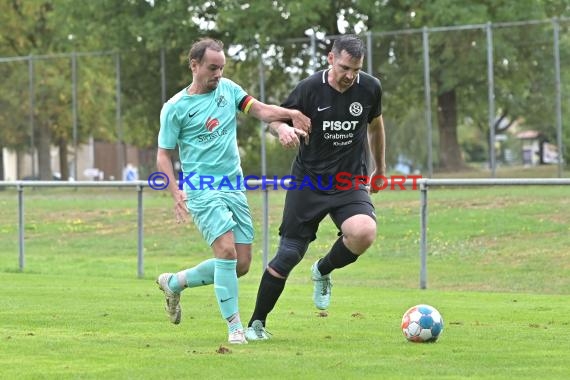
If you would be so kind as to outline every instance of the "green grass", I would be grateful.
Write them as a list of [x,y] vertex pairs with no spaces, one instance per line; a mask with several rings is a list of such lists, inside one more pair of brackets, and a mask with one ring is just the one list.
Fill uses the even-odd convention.
[[[24,273],[18,271],[17,196],[14,190],[0,191],[0,378],[46,379],[77,378],[149,379],[153,378],[248,379],[254,378],[349,379],[390,378],[564,379],[570,372],[568,357],[570,334],[570,252],[570,198],[566,187],[535,187],[453,188],[429,190],[428,289],[419,289],[419,194],[415,191],[388,191],[374,196],[379,224],[377,241],[356,264],[334,273],[333,301],[327,316],[317,313],[311,302],[312,287],[308,275],[311,262],[327,251],[336,233],[330,220],[321,225],[318,238],[292,274],[283,295],[267,324],[275,339],[237,347],[227,345],[225,326],[219,314],[212,287],[188,290],[182,295],[183,321],[178,327],[170,324],[163,310],[163,298],[153,282],[157,274],[189,267],[212,255],[192,224],[176,225],[171,212],[171,201],[167,194],[144,190],[144,278],[137,279],[136,191],[127,189],[25,189],[26,260]],[[406,308],[420,303],[436,305],[445,319],[445,330],[436,344],[406,343],[398,326]],[[251,272],[240,280],[240,305],[242,317],[246,322],[251,313],[261,272],[262,196],[253,192],[249,194],[257,233]],[[270,192],[270,256],[275,250],[283,200],[282,192]]]

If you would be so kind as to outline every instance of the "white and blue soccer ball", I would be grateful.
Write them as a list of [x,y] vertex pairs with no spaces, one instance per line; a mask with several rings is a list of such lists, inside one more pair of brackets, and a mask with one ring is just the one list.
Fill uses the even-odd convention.
[[401,327],[404,335],[407,340],[413,342],[435,342],[442,333],[444,325],[443,319],[439,311],[430,305],[421,304],[409,308],[404,314],[402,318]]

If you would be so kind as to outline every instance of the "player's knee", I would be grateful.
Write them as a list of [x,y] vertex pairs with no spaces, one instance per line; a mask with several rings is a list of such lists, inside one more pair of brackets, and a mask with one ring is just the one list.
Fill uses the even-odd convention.
[[278,250],[276,256],[272,259],[268,265],[275,271],[286,278],[295,266],[301,261],[308,248],[309,241],[305,240],[286,238],[281,238]]
[[235,248],[237,255],[237,262],[236,271],[238,278],[248,273],[249,271],[252,259],[251,244],[235,244]]
[[215,255],[217,258],[229,260],[233,260],[237,259],[237,252],[233,244],[216,244],[214,248]]
[[279,274],[284,277],[288,277],[293,268],[301,261],[302,257],[298,252],[291,250],[282,250],[280,249],[277,254],[270,262],[268,265],[275,271]]
[[243,276],[249,272],[250,266],[250,262],[244,263],[246,262],[239,262],[239,260],[236,269],[237,276],[239,277]]
[[357,229],[345,234],[345,237],[348,241],[350,246],[357,246],[364,250],[371,246],[375,241],[377,229],[375,223],[368,223],[362,225]]

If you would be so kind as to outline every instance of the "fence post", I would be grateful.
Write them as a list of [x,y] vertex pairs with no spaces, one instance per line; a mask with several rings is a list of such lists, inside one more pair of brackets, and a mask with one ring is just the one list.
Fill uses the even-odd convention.
[[428,28],[424,26],[422,35],[423,39],[424,72],[424,85],[425,107],[425,116],[427,128],[428,167],[428,175],[430,179],[433,175],[432,140],[432,113],[431,104],[430,67],[429,44],[429,39]]
[[421,182],[420,185],[420,289],[427,289],[427,193],[428,187],[426,182]]
[[35,178],[36,171],[35,160],[35,146],[34,135],[35,131],[34,124],[35,120],[34,115],[35,106],[34,101],[35,101],[34,82],[34,59],[32,55],[30,55],[28,61],[29,88],[29,111],[30,143],[30,147],[32,178]]
[[18,222],[19,244],[19,270],[23,272],[25,264],[24,247],[24,215],[23,192],[23,188],[22,184],[17,186],[18,196]]
[[120,179],[122,175],[123,170],[125,166],[125,148],[123,142],[122,114],[121,95],[121,59],[120,52],[116,52],[115,58],[116,72],[116,122],[117,144],[117,166],[117,173]]
[[[269,246],[269,217],[268,213],[269,207],[269,196],[268,189],[264,186],[262,186],[263,204],[262,208],[263,212],[263,222],[262,226],[263,230],[262,255],[262,272],[266,269],[268,264]],[[266,178],[267,173],[266,142],[265,123],[261,122],[260,125],[261,153],[261,170],[262,178]],[[260,101],[265,102],[265,69],[263,61],[263,51],[260,49],[259,74],[259,79]]]
[[372,39],[372,34],[371,30],[366,32],[367,50],[367,55],[366,53],[367,59],[367,70],[368,74],[373,75],[374,75],[373,63],[373,59],[372,54],[373,54]]
[[316,39],[315,32],[314,29],[310,36],[311,57],[311,62],[310,66],[311,74],[316,72],[316,71],[318,67],[317,63],[316,44]]
[[138,249],[137,256],[137,272],[138,278],[142,278],[144,276],[143,249],[144,251],[143,238],[143,186],[139,185],[137,187],[137,218],[138,236],[137,245]]
[[488,22],[486,27],[487,43],[488,86],[488,101],[489,105],[488,108],[489,138],[489,160],[492,176],[494,179],[496,175],[495,150],[495,105],[494,82],[493,51],[493,41],[492,26],[491,22]]
[[556,124],[558,152],[558,177],[562,179],[563,165],[563,151],[562,128],[562,111],[561,88],[560,58],[559,37],[559,31],[560,27],[558,18],[554,18],[552,22],[553,24],[554,53],[555,67],[555,85],[556,107]]
[[[78,113],[78,107],[77,84],[77,55],[75,51],[71,55],[72,84],[72,122],[73,156],[73,177],[74,181],[78,181]],[[60,178],[63,180],[68,180],[68,178]],[[69,175],[72,173],[68,173],[68,177]]]
[[160,61],[161,89],[161,104],[164,104],[166,101],[166,64],[165,49],[163,46],[160,50]]

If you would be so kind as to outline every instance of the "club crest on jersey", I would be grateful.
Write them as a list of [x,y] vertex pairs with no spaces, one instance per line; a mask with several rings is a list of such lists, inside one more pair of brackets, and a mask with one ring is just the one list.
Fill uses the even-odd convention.
[[226,99],[223,95],[221,95],[214,101],[216,101],[217,107],[225,107],[228,103]]
[[353,102],[349,107],[349,111],[351,115],[356,117],[361,115],[363,111],[363,107],[361,103],[357,102]]
[[219,126],[219,122],[218,119],[209,117],[208,118],[205,125],[206,129],[211,132],[217,127]]

